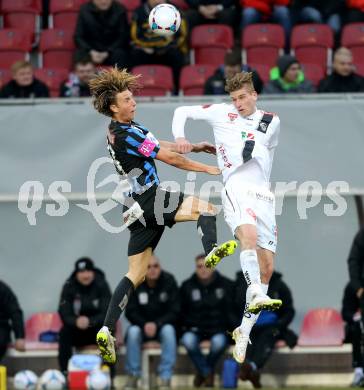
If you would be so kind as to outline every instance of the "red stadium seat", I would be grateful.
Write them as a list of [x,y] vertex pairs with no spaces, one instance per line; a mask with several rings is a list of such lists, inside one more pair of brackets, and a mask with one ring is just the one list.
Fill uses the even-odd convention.
[[59,90],[61,85],[68,77],[69,73],[67,69],[54,69],[45,68],[41,69],[34,69],[34,76],[46,84],[50,91],[50,97],[59,97]]
[[294,27],[292,32],[291,41],[292,52],[301,63],[310,63],[320,65],[325,71],[332,66],[331,65],[332,48],[334,42],[332,29],[327,24],[302,24]]
[[75,49],[73,38],[73,31],[60,29],[48,29],[41,32],[40,43],[39,47],[40,53],[40,67],[51,68],[56,68],[71,69],[72,67],[73,55],[74,47]]
[[339,312],[331,308],[322,308],[318,309],[314,309],[307,312],[304,318],[298,342],[298,346],[340,346],[343,344],[344,336],[344,324]]
[[227,50],[232,48],[234,42],[233,35],[233,31],[231,27],[226,25],[218,25],[213,24],[209,25],[201,25],[193,28],[191,36],[191,64],[213,64],[220,65],[224,63],[224,57]]
[[21,60],[25,60],[29,59],[29,53],[31,50],[31,38],[30,34],[25,31],[21,30],[11,29],[0,29],[0,68],[9,68],[15,62]]
[[285,43],[285,37],[283,27],[277,24],[262,23],[260,24],[255,24],[249,25],[242,31],[241,40],[243,64],[257,63],[266,65],[270,67],[275,67],[278,55],[283,54],[283,50]]
[[25,331],[26,349],[57,349],[57,343],[44,343],[39,341],[39,337],[42,332],[52,331],[53,332],[59,332],[62,326],[62,322],[58,313],[54,312],[41,312],[32,315],[25,323]]
[[128,19],[129,23],[131,22],[133,13],[137,7],[138,8],[142,3],[141,4],[141,0],[119,0],[120,4],[121,4],[126,8],[128,16]]
[[42,0],[2,0],[1,3],[1,12],[4,13],[20,11],[25,12],[31,12],[39,14],[42,12]]
[[74,31],[76,24],[79,10],[82,4],[86,3],[88,0],[70,0],[66,1],[62,0],[51,0],[50,4],[49,27],[54,28],[68,29]]
[[1,88],[6,84],[12,79],[12,75],[10,71],[11,70],[5,69],[0,69],[0,88]]
[[204,95],[204,86],[207,79],[214,74],[217,66],[211,65],[198,64],[200,65],[188,65],[184,67],[181,72],[180,81],[180,93],[187,96],[196,95]]
[[356,64],[355,65],[356,70],[355,68],[356,73],[363,77],[364,77],[364,63],[358,63]]
[[321,79],[323,79],[326,75],[322,67],[316,64],[301,64],[303,72],[304,72],[305,78],[312,82],[312,84],[316,87],[317,87]]
[[132,69],[132,74],[141,74],[141,84],[143,85],[143,89],[136,94],[139,96],[163,96],[167,95],[171,93],[173,89],[173,77],[171,68],[167,66],[161,65],[140,65],[142,66],[137,66]]
[[249,66],[258,73],[264,84],[267,83],[270,79],[270,71],[271,69],[269,65],[258,63],[250,63]]
[[170,3],[174,5],[177,9],[184,11],[188,9],[189,7],[187,3],[183,0],[170,0]]
[[358,66],[364,63],[364,23],[352,23],[344,26],[343,31],[342,29],[341,45],[348,48],[352,51],[354,63]]

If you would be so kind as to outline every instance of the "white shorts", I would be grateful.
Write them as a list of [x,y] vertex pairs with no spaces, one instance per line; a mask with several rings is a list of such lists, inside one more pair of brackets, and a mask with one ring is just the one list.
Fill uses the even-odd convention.
[[277,244],[277,229],[275,217],[275,198],[273,193],[266,189],[238,183],[235,181],[227,182],[221,194],[225,220],[230,227],[234,236],[237,227],[244,224],[254,224],[257,228],[257,245],[262,248],[267,249],[275,253]]

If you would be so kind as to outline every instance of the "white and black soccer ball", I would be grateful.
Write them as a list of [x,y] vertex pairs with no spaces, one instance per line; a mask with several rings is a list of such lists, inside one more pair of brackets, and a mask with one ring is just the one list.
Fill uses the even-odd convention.
[[62,390],[66,388],[66,379],[64,375],[58,370],[53,369],[49,369],[44,372],[41,376],[39,380],[41,390]]
[[167,36],[172,35],[177,32],[180,26],[181,22],[181,16],[179,12],[176,7],[170,4],[159,4],[150,11],[149,18],[149,25],[151,29],[154,33],[158,35]]
[[13,385],[16,390],[35,390],[37,385],[38,379],[38,377],[33,371],[29,370],[22,370],[17,373],[14,377],[14,381]]
[[101,370],[94,370],[89,373],[89,374],[86,381],[88,389],[91,390],[109,390],[111,386],[111,381],[109,373]]

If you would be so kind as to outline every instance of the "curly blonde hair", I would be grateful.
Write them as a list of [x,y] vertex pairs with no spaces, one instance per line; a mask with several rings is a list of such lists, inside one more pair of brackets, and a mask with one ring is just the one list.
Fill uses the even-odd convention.
[[252,73],[250,72],[242,72],[236,74],[231,78],[226,81],[225,91],[229,93],[236,91],[244,87],[245,86],[247,86],[250,91],[254,93],[255,90],[252,79]]
[[113,113],[110,108],[111,104],[115,104],[116,96],[119,93],[129,90],[132,92],[139,90],[141,87],[138,81],[140,75],[132,75],[125,69],[119,69],[115,67],[109,70],[103,70],[92,79],[89,83],[91,94],[93,101],[94,108],[100,113],[107,116],[112,117]]

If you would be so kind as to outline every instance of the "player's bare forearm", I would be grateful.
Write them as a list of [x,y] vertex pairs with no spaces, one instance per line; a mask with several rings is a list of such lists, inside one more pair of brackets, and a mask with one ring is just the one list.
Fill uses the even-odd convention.
[[[191,152],[198,153],[203,152],[211,154],[216,154],[216,151],[215,146],[207,142],[201,142],[194,144],[190,144],[191,146]],[[178,143],[166,141],[160,141],[160,146],[165,148],[172,152],[173,152],[181,154],[185,154],[186,152],[180,149]]]
[[173,142],[165,141],[159,141],[161,147],[162,147],[172,152],[179,153],[178,151],[177,144]]
[[216,167],[211,166],[198,162],[191,160],[180,154],[171,151],[165,148],[161,147],[158,153],[156,158],[159,160],[183,170],[191,171],[208,173],[209,174],[216,175],[220,174],[220,170]]

